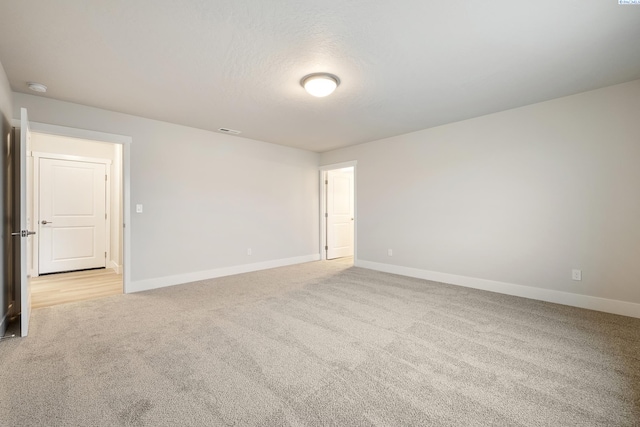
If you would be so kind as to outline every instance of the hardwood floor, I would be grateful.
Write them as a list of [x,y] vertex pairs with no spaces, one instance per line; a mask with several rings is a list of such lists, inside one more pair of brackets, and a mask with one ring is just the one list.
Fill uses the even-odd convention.
[[110,269],[101,269],[48,275],[31,278],[31,286],[32,308],[34,309],[67,303],[99,298],[123,293],[122,275],[118,275]]

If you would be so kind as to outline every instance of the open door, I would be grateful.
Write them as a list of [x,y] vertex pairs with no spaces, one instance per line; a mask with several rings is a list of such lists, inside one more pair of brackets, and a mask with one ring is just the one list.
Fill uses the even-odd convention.
[[327,259],[332,259],[350,256],[354,256],[354,171],[353,167],[327,171],[327,201],[326,230],[327,234],[326,241]]
[[22,108],[19,137],[11,151],[11,160],[13,172],[13,212],[12,249],[14,264],[14,280],[16,291],[16,312],[20,312],[20,321],[21,337],[28,336],[31,305],[31,296],[30,287],[28,238],[36,232],[29,230],[30,226],[27,211],[27,193],[28,189],[27,180],[27,154],[29,150],[31,138],[26,108]]

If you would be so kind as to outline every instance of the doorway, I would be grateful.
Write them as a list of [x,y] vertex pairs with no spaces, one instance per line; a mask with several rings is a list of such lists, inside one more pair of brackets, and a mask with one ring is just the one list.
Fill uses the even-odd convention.
[[[98,298],[105,295],[104,289],[95,285],[103,280],[105,275],[109,276],[110,294],[114,294],[114,286],[118,293],[123,293],[122,260],[122,147],[118,144],[44,133],[32,131],[31,172],[30,181],[33,197],[28,200],[28,209],[37,232],[33,240],[31,268],[33,301],[34,307],[54,305],[76,300]],[[85,270],[96,270],[94,274],[76,274]],[[52,274],[57,277],[42,277]]]
[[33,239],[36,234],[34,221],[33,172],[34,166],[31,142],[32,131],[42,134],[66,137],[70,140],[83,139],[112,144],[118,146],[121,170],[113,177],[119,177],[118,184],[121,188],[119,209],[120,227],[113,231],[121,237],[120,254],[122,262],[120,266],[121,283],[119,292],[127,292],[130,281],[130,227],[125,227],[130,221],[130,168],[129,164],[131,137],[106,133],[32,122],[28,120],[26,108],[20,108],[20,119],[14,119],[14,126],[10,135],[3,141],[4,169],[2,174],[5,227],[5,234],[12,237],[5,239],[5,251],[2,262],[5,267],[5,278],[11,290],[8,296],[12,299],[2,306],[9,309],[1,320],[0,329],[4,329],[4,321],[9,317],[13,326],[19,328],[22,338],[28,335],[33,290],[30,285],[33,272]]
[[32,123],[32,149],[29,159],[32,173],[28,183],[32,190],[33,197],[28,201],[28,213],[37,231],[30,249],[32,262],[30,266],[32,302],[34,308],[49,306],[124,293],[127,280],[124,266],[125,242],[125,207],[128,189],[125,184],[128,180],[125,174],[125,155],[130,147],[118,140],[126,137]]
[[343,262],[348,261],[353,264],[357,263],[357,242],[356,161],[343,163],[320,167],[320,189],[321,225],[320,230],[321,234],[320,239],[321,244],[320,251],[322,260],[339,260]]

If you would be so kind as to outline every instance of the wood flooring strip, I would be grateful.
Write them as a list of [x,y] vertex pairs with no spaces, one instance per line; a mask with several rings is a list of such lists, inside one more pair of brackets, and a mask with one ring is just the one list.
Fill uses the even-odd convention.
[[62,304],[87,300],[122,294],[123,290],[122,276],[115,273],[111,270],[92,270],[41,276],[31,279],[32,308],[34,309]]

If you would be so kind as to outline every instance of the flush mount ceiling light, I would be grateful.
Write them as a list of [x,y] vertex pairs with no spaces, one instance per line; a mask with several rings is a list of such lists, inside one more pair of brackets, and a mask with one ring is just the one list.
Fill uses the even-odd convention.
[[315,73],[302,77],[301,84],[310,95],[317,97],[324,97],[330,95],[337,87],[341,83],[338,77],[334,75],[326,73]]
[[28,82],[27,85],[30,90],[37,92],[43,93],[47,91],[47,86],[44,85],[40,83],[32,82]]

